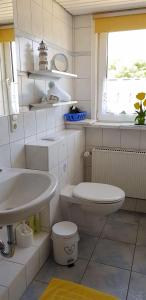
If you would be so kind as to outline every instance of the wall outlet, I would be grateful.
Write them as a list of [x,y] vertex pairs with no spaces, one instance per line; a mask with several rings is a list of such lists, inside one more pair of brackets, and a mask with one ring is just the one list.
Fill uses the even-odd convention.
[[11,132],[13,132],[17,130],[18,124],[18,119],[17,115],[11,115],[10,118],[10,126]]

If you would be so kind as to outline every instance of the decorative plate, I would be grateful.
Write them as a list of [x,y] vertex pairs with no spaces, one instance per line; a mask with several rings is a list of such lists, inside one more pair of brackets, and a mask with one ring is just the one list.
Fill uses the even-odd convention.
[[68,68],[68,60],[66,55],[62,53],[57,53],[59,54],[54,55],[52,59],[52,69],[54,69],[61,72],[67,72]]

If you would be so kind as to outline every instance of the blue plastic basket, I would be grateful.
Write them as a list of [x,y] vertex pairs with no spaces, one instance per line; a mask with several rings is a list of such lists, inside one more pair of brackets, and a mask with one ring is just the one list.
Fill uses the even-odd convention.
[[64,117],[65,121],[72,121],[73,122],[82,120],[86,119],[87,115],[87,112],[81,112],[79,113],[75,113],[71,114],[71,113],[64,114]]

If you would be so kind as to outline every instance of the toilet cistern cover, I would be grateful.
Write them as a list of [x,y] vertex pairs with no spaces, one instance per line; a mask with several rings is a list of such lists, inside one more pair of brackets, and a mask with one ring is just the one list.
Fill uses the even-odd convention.
[[118,187],[106,184],[99,183],[83,182],[74,187],[73,196],[77,198],[93,201],[100,203],[110,203],[117,202],[125,198],[125,194],[124,191],[119,188]]

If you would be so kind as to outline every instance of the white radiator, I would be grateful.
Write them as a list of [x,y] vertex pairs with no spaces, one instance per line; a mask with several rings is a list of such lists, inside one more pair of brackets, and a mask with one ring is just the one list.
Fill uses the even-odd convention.
[[135,152],[122,150],[104,149],[92,149],[92,181],[95,182],[111,184],[117,186],[121,188],[125,191],[127,197],[146,199],[146,152]]

